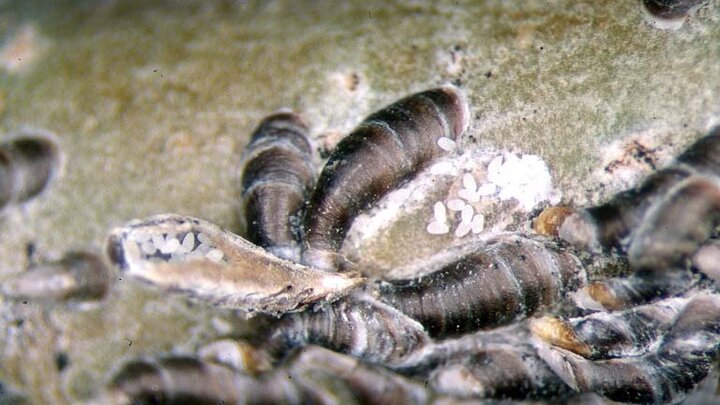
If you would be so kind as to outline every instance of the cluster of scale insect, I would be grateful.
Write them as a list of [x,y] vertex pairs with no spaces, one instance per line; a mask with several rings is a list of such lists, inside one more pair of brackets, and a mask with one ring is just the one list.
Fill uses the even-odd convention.
[[[155,287],[244,311],[270,313],[278,317],[248,343],[236,339],[199,348],[198,355],[144,358],[129,362],[115,373],[99,400],[117,403],[243,402],[390,402],[417,403],[462,398],[564,399],[587,391],[619,401],[665,403],[682,401],[711,371],[720,345],[720,298],[715,283],[720,275],[720,246],[715,239],[720,209],[720,128],[692,144],[674,163],[602,205],[581,209],[564,206],[550,207],[534,221],[538,235],[500,234],[474,245],[449,249],[420,276],[396,280],[370,280],[345,268],[339,250],[354,218],[423,169],[437,176],[447,172],[447,162],[433,164],[440,155],[453,151],[468,123],[469,109],[461,92],[452,86],[414,94],[371,115],[341,142],[318,177],[315,170],[316,157],[305,121],[288,110],[268,116],[256,129],[243,157],[242,211],[248,226],[248,241],[198,219],[168,215],[134,223],[113,232],[108,243],[109,258],[124,272]],[[57,261],[43,263],[3,283],[2,294],[14,299],[95,300],[105,296],[112,280],[100,256],[89,252],[72,252]],[[29,136],[0,143],[0,207],[23,202],[40,193],[59,170],[59,148],[49,136]],[[450,232],[446,209],[460,214],[452,232],[458,237],[483,231],[484,217],[471,207],[479,198],[497,193],[503,186],[492,181],[479,186],[468,172],[456,197],[436,204],[426,231],[438,234]],[[700,1],[642,1],[645,9],[659,28],[676,28],[706,2]],[[493,159],[489,166],[500,166],[515,155]],[[539,317],[547,308],[560,315]],[[628,275],[615,278],[618,266]]]
[[[322,400],[338,393],[306,375],[328,367],[308,362],[298,351],[311,350],[361,371],[366,379],[360,379],[349,369],[333,370],[345,393],[359,399],[369,395],[408,395],[425,400],[447,397],[562,398],[578,391],[596,393],[619,401],[670,402],[680,400],[708,374],[720,331],[714,326],[720,318],[720,299],[704,280],[701,270],[679,266],[711,236],[714,225],[697,227],[715,214],[718,130],[692,144],[671,166],[651,176],[643,185],[619,194],[606,204],[581,210],[562,206],[551,207],[536,220],[536,230],[549,236],[502,233],[477,244],[453,248],[421,276],[395,280],[367,280],[344,269],[337,253],[354,217],[422,169],[430,166],[447,149],[439,146],[457,138],[467,125],[468,108],[459,90],[447,87],[414,94],[373,114],[340,143],[311,189],[307,128],[298,116],[284,111],[261,122],[248,148],[242,185],[247,223],[260,228],[250,233],[250,243],[195,219],[158,217],[115,232],[108,247],[119,268],[158,287],[198,297],[217,295],[227,282],[208,276],[207,262],[197,258],[184,263],[185,276],[195,275],[212,284],[178,286],[177,280],[154,276],[180,266],[133,254],[139,238],[129,235],[163,233],[179,224],[208,233],[229,260],[218,271],[241,274],[234,260],[253,258],[256,274],[278,268],[285,278],[278,284],[261,279],[250,302],[238,285],[227,290],[237,297],[217,299],[220,304],[234,303],[242,309],[281,315],[243,347],[242,353],[262,353],[278,365],[257,372],[251,365],[233,366],[231,389],[206,394],[215,399],[234,399],[236,394],[250,402],[268,399],[285,401]],[[181,370],[165,362],[146,359],[128,365],[110,384],[109,393],[127,399],[172,399],[195,394],[178,385],[189,371],[205,378],[218,378],[203,360]],[[693,202],[690,220],[678,224],[684,228],[668,241],[662,238],[663,217],[674,215],[679,197]],[[536,316],[564,301],[573,304],[567,318]],[[270,390],[270,398],[256,399],[236,387]],[[298,272],[317,279],[313,289],[289,277]],[[269,389],[285,372],[298,377],[280,389]],[[655,259],[659,242],[674,248],[663,262]],[[369,376],[386,375],[383,388],[374,389]],[[262,214],[266,206],[285,210],[285,215]],[[288,169],[277,163],[282,158],[299,166]],[[620,267],[630,276],[603,279],[616,273]],[[463,190],[478,189],[466,179]],[[429,381],[429,389],[417,386],[416,381]],[[148,374],[157,384],[147,385]]]

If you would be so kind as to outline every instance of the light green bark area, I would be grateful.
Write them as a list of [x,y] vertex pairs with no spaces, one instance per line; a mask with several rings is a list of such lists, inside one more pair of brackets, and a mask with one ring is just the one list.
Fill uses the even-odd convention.
[[[705,132],[712,119],[720,116],[720,4],[714,0],[677,31],[657,31],[645,21],[637,1],[416,1],[412,2],[250,1],[59,1],[51,2],[17,0],[0,3],[0,32],[6,45],[25,27],[35,29],[36,60],[15,71],[0,71],[1,131],[8,134],[27,128],[45,129],[58,136],[66,159],[63,176],[43,195],[24,206],[7,208],[0,219],[0,280],[26,267],[25,246],[32,241],[42,257],[57,258],[70,249],[101,248],[110,229],[133,219],[167,211],[196,216],[240,232],[242,225],[236,214],[238,153],[262,115],[285,106],[304,112],[316,136],[346,133],[369,112],[412,92],[455,80],[467,91],[474,120],[461,146],[515,150],[544,157],[566,196],[582,201],[590,171],[597,166],[604,144],[653,127],[668,130],[676,151]],[[0,379],[24,391],[36,402],[78,401],[92,394],[120,361],[177,347],[190,352],[199,343],[221,333],[209,325],[213,312],[207,308],[164,297],[127,280],[119,280],[109,299],[91,309],[0,302]],[[67,352],[71,364],[61,373],[52,367],[56,351]]]

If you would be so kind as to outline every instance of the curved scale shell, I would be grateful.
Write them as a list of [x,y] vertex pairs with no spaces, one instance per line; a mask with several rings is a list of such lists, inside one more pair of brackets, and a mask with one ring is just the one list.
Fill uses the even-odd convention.
[[32,299],[50,301],[77,300],[96,300],[104,297],[110,286],[110,271],[98,255],[88,252],[71,252],[57,262],[46,263],[32,268],[3,281],[0,287],[2,294],[8,297],[19,299]]
[[577,307],[595,310],[614,310],[625,309],[635,305],[639,305],[676,295],[688,290],[698,282],[698,278],[686,271],[671,271],[662,273],[646,272],[636,272],[626,278],[612,278],[605,280],[592,282],[574,294],[573,298]]
[[643,6],[653,17],[667,20],[684,19],[695,10],[702,6],[708,0],[643,0]]
[[407,280],[374,283],[366,287],[366,293],[354,293],[316,312],[305,312],[284,317],[274,331],[271,339],[275,352],[283,353],[292,348],[309,344],[316,344],[372,361],[399,367],[410,367],[409,363],[431,339],[443,339],[500,325],[531,315],[541,308],[557,302],[569,291],[575,290],[584,284],[586,276],[579,260],[570,253],[552,249],[536,241],[519,237],[506,237],[496,243],[478,248],[455,262],[427,275]]
[[362,294],[353,294],[317,312],[307,312],[285,316],[276,327],[271,338],[271,346],[276,353],[285,353],[294,348],[311,344],[315,344],[358,357],[371,362],[386,364],[397,364],[427,343],[429,338],[421,325],[395,309],[380,302],[369,296]]
[[199,219],[174,215],[161,215],[114,230],[107,243],[108,256],[127,275],[169,292],[177,292],[212,304],[240,309],[249,313],[258,312],[277,314],[301,310],[310,304],[325,300],[330,301],[345,294],[351,289],[362,283],[363,279],[348,273],[329,273],[299,265],[293,262],[276,257],[242,238]]
[[299,223],[302,209],[315,180],[314,150],[308,137],[308,128],[298,115],[290,112],[280,112],[265,118],[254,131],[250,142],[244,152],[241,186],[242,190],[243,211],[247,226],[248,240],[264,248],[279,257],[299,262],[300,258],[300,234]]
[[600,359],[630,357],[645,354],[670,327],[676,316],[685,306],[690,299],[684,298],[671,298],[651,304],[637,307],[626,311],[614,312],[598,312],[588,316],[565,320],[547,317],[531,321],[531,328],[535,336],[552,345],[564,348],[591,360]]
[[642,356],[617,359],[592,361],[568,351],[550,346],[541,345],[538,349],[538,353],[563,380],[575,390],[586,392],[594,392],[616,401],[643,403],[678,403],[710,372],[720,349],[720,297],[715,294],[700,294],[692,299],[677,316],[672,326],[664,336],[662,342],[657,348]]
[[[393,373],[382,367],[366,364],[357,359],[316,346],[311,346],[299,351],[288,366],[294,375],[306,381],[305,388],[321,392],[330,387],[327,378],[331,381],[341,381],[349,390],[354,401],[365,404],[386,404],[395,403],[400,404],[427,403],[430,395],[422,384]],[[312,376],[322,374],[323,379],[318,380]]]
[[321,173],[304,215],[305,243],[307,248],[303,253],[303,262],[308,265],[326,270],[336,269],[335,257],[355,216],[428,164],[432,159],[445,153],[437,144],[438,138],[445,137],[455,140],[468,126],[468,107],[463,94],[456,87],[443,87],[414,94],[386,107],[365,119],[356,129],[339,143]]
[[532,315],[540,309],[560,301],[567,292],[576,290],[585,283],[586,275],[578,259],[568,252],[553,249],[539,242],[520,237],[507,237],[480,248],[435,272],[415,279],[391,281],[382,283],[378,298],[421,323],[432,337],[447,337],[505,324],[517,319]]
[[317,347],[308,347],[289,358],[284,366],[257,376],[245,375],[219,365],[189,356],[177,356],[155,359],[139,359],[125,365],[108,385],[102,399],[104,403],[120,404],[135,403],[210,403],[214,404],[321,403],[426,403],[429,395],[421,384],[391,373],[384,369],[364,364],[353,358]]
[[720,178],[715,179],[700,175],[694,176],[679,184],[672,190],[646,214],[643,222],[636,232],[628,251],[628,259],[634,269],[661,272],[671,268],[683,267],[686,260],[695,253],[704,242],[708,240],[720,223]]
[[113,378],[101,399],[101,403],[115,404],[148,403],[166,404],[191,402],[196,403],[238,403],[243,396],[242,376],[236,374],[228,368],[208,362],[204,362],[194,357],[186,356],[177,356],[161,359],[137,359],[125,365]]
[[0,208],[10,203],[20,203],[26,201],[42,192],[59,171],[61,164],[61,157],[60,150],[52,136],[43,134],[19,134],[0,145]]
[[[559,226],[547,227],[549,233],[558,235],[576,246],[590,249],[595,251],[616,249],[623,253],[630,253],[632,264],[641,270],[656,268],[661,271],[692,254],[710,234],[703,227],[712,225],[718,214],[717,184],[720,180],[720,127],[715,127],[707,135],[693,143],[669,166],[649,176],[640,186],[617,194],[605,204],[578,211],[555,207],[548,209],[555,212],[542,215],[560,223]],[[660,242],[668,222],[672,223],[675,234],[660,248]],[[672,248],[661,255],[653,245],[661,249]],[[535,227],[541,231],[546,227]]]
[[523,400],[556,397],[566,394],[571,391],[537,354],[534,348],[526,344],[517,346],[506,344],[495,344],[466,354],[460,362],[439,367],[430,375],[430,384],[436,392],[454,397],[463,397],[509,399]]

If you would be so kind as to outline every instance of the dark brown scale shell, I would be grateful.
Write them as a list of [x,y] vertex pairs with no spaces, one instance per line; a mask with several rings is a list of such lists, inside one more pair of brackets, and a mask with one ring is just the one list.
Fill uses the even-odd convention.
[[597,361],[591,361],[570,352],[559,350],[552,347],[540,347],[539,354],[562,379],[575,390],[586,392],[594,392],[616,401],[644,403],[678,403],[708,375],[720,350],[720,297],[714,294],[699,294],[692,299],[678,315],[671,328],[665,335],[661,344],[654,350],[643,356]]
[[177,356],[163,359],[138,359],[125,365],[114,377],[108,385],[105,401],[112,403],[157,404],[212,403],[237,403],[242,397],[241,387],[234,372],[225,367],[201,361],[194,357],[181,357]]
[[606,249],[617,249],[623,251],[627,250],[627,238],[631,232],[639,226],[647,210],[667,193],[673,186],[691,175],[691,173],[687,168],[671,166],[650,176],[636,189],[631,189],[617,194],[607,203],[586,209],[586,211],[596,225],[597,239],[601,246]]
[[434,158],[445,152],[436,143],[440,137],[455,139],[463,132],[468,123],[468,108],[464,97],[458,88],[444,87],[414,94],[386,107],[365,119],[356,129],[339,143],[321,173],[315,189],[311,196],[304,218],[306,250],[303,254],[303,263],[327,270],[336,269],[334,254],[338,251],[355,216],[424,167]]
[[316,344],[371,361],[401,367],[407,366],[406,361],[429,343],[429,338],[442,339],[505,324],[533,314],[541,308],[557,302],[567,293],[582,286],[586,276],[579,260],[571,254],[529,239],[518,237],[505,237],[499,242],[480,247],[476,251],[433,273],[413,279],[371,284],[362,292],[350,295],[318,311],[286,315],[277,326],[271,338],[271,345],[276,353],[285,353],[292,348],[310,344]]
[[698,8],[708,1],[706,0],[643,0],[643,5],[648,12],[655,17],[668,20],[682,19],[694,10]]
[[243,210],[247,226],[248,240],[280,257],[296,261],[300,260],[299,231],[299,221],[304,204],[314,183],[315,173],[313,148],[308,137],[308,128],[298,115],[290,112],[280,112],[272,115],[264,119],[255,130],[245,152],[242,185]]
[[239,403],[250,404],[285,403],[293,404],[310,403],[423,403],[427,401],[427,393],[422,385],[391,373],[384,369],[363,364],[356,359],[317,347],[309,347],[289,357],[286,365],[256,377],[237,373],[225,367],[188,356],[178,356],[155,359],[140,359],[127,364],[116,375],[108,386],[104,400],[114,403],[182,404],[186,403],[231,404]]
[[429,339],[422,326],[402,313],[362,293],[356,293],[316,312],[307,311],[285,316],[274,329],[270,344],[274,353],[281,355],[296,347],[315,344],[358,357],[371,362],[386,364],[398,363],[427,343]]
[[624,311],[608,312],[598,312],[588,316],[564,320],[557,318],[541,318],[532,322],[532,329],[535,335],[547,342],[593,360],[602,359],[631,357],[645,354],[664,334],[670,327],[675,318],[688,302],[688,298],[672,298]]
[[496,344],[466,354],[460,362],[439,367],[431,374],[430,384],[436,392],[454,397],[467,397],[524,400],[531,399],[556,398],[568,394],[570,390],[536,353],[533,347],[526,344],[517,345]]
[[[311,346],[298,351],[295,357],[291,359],[289,367],[296,379],[304,380],[305,389],[320,394],[328,390],[339,382],[347,389],[353,402],[364,404],[399,404],[428,403],[428,393],[423,384],[413,381],[389,371],[382,367],[365,364],[358,359],[315,346]],[[321,399],[327,399],[329,395],[315,395]],[[318,381],[317,375],[321,375],[323,379]]]
[[671,191],[646,214],[642,225],[638,228],[628,251],[629,262],[634,269],[663,272],[671,268],[683,267],[685,263],[713,233],[720,222],[720,178],[714,179],[703,176],[694,176],[679,184]]
[[0,145],[0,208],[10,203],[21,203],[34,197],[44,190],[59,170],[60,162],[60,151],[58,146],[50,136],[38,134],[20,134],[5,142]]
[[384,282],[380,288],[379,299],[396,308],[422,324],[432,337],[448,337],[506,324],[533,314],[539,310],[561,300],[567,292],[575,290],[584,284],[585,274],[578,260],[568,252],[553,249],[533,240],[519,237],[509,237],[484,247],[429,275],[415,279]]
[[[664,220],[672,221],[672,217],[676,211],[684,208],[668,200],[684,182],[698,182],[705,178],[714,183],[720,181],[720,127],[715,127],[709,134],[692,144],[669,166],[649,176],[639,187],[616,194],[611,200],[604,204],[586,209],[566,216],[559,228],[558,235],[576,245],[593,249],[600,248],[607,250],[616,249],[623,253],[627,252],[636,241],[636,234],[641,226],[648,227],[649,223]],[[713,192],[706,192],[713,187],[704,187],[704,193],[689,189],[683,197],[700,198],[687,208],[689,217],[694,220],[682,223],[686,227],[677,231],[681,233],[696,232],[698,216],[708,215],[708,202],[712,202]],[[644,231],[639,243],[644,243],[643,239],[654,232],[664,232],[663,230],[652,228]],[[684,258],[673,254],[673,260],[680,260]]]
[[660,273],[639,271],[626,278],[612,278],[591,283],[576,294],[576,304],[580,307],[591,309],[601,309],[614,310],[625,309],[635,305],[640,305],[666,298],[686,291],[697,283],[698,278],[686,271],[668,271]]

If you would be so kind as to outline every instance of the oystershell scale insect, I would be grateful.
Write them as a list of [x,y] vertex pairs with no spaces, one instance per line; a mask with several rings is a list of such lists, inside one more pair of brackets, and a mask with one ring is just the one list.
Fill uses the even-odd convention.
[[337,253],[355,216],[424,167],[431,163],[432,159],[446,152],[436,144],[440,137],[456,140],[469,124],[468,106],[463,94],[457,87],[447,86],[414,94],[392,104],[369,116],[351,133],[339,143],[323,169],[309,201],[304,217],[304,240],[303,263],[316,268],[331,271],[338,269]]
[[298,115],[291,112],[279,112],[263,119],[254,132],[244,152],[241,184],[244,216],[247,227],[248,240],[279,257],[297,262],[300,260],[300,235],[299,222],[306,199],[315,182],[314,149],[308,136],[307,126]]

